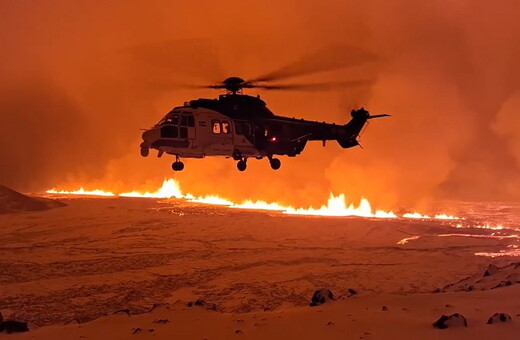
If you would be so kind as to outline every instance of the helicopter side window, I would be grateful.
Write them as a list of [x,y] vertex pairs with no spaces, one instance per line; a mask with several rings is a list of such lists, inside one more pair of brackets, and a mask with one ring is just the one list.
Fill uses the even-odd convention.
[[251,127],[251,123],[247,122],[243,122],[243,134],[246,135],[251,135],[252,128]]
[[218,120],[212,120],[212,130],[214,134],[220,134],[221,132],[221,128],[220,121]]
[[239,121],[235,121],[235,128],[236,134],[243,135],[250,135],[251,133],[251,124],[248,122]]
[[222,133],[227,134],[231,133],[231,126],[228,121],[222,121]]
[[242,122],[239,122],[235,121],[235,130],[236,134],[240,135],[244,135],[243,134]]
[[193,115],[189,115],[188,118],[188,127],[194,127],[195,125],[195,121]]
[[186,115],[182,115],[181,118],[181,126],[185,127],[188,126],[188,116]]
[[161,133],[161,138],[177,138],[178,136],[178,128],[175,126],[167,125],[162,127],[161,126],[160,135]]

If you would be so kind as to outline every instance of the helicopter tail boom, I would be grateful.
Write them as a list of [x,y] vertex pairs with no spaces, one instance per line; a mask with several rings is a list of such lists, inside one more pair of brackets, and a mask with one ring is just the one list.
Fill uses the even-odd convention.
[[357,110],[352,110],[351,114],[353,118],[343,127],[345,128],[344,135],[336,139],[339,144],[342,148],[349,148],[354,147],[360,145],[357,139],[363,128],[369,119],[379,118],[384,117],[388,117],[388,114],[370,115],[368,111],[363,108]]

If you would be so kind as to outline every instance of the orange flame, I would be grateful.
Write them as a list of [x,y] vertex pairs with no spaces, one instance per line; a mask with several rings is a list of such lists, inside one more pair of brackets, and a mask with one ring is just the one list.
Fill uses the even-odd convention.
[[58,191],[54,189],[48,190],[45,192],[52,194],[80,195],[101,196],[115,196],[115,194],[114,193],[101,190],[97,189],[96,190],[88,191],[81,187],[80,189],[73,191],[63,191],[65,190]]
[[[292,215],[336,216],[352,216],[372,218],[399,218],[393,211],[373,210],[370,203],[367,199],[362,198],[357,206],[352,203],[348,203],[344,194],[336,196],[331,193],[327,203],[319,208],[310,207],[308,208],[297,208],[290,206],[285,206],[275,202],[271,202],[246,200],[241,203],[236,203],[215,195],[195,196],[189,193],[183,194],[179,182],[173,179],[168,179],[163,182],[161,188],[154,192],[141,192],[135,191],[116,194],[98,189],[90,191],[87,191],[82,188],[75,191],[64,191],[48,190],[47,193],[56,194],[90,195],[107,196],[133,197],[146,198],[173,198],[184,199],[190,202],[206,204],[227,206],[231,208],[279,211],[285,214]],[[418,219],[433,219],[429,216],[415,212],[413,213],[406,213],[401,216],[403,218]],[[459,220],[460,218],[444,214],[434,215],[434,219],[451,220]]]

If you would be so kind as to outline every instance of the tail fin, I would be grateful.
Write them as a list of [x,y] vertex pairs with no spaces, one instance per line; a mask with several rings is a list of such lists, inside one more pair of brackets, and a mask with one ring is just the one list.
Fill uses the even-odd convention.
[[344,134],[336,139],[342,148],[348,148],[353,147],[359,145],[357,138],[365,125],[369,119],[371,119],[390,116],[387,114],[382,114],[371,116],[368,111],[363,108],[356,110],[352,110],[351,113],[352,118],[344,127]]

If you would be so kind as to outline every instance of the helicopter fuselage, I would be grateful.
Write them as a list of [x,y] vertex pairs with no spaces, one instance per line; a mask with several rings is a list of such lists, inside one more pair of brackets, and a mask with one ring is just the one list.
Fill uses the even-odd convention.
[[259,158],[268,157],[274,170],[280,167],[280,161],[272,157],[276,155],[283,155],[294,157],[302,152],[308,141],[318,141],[336,140],[344,148],[358,146],[357,137],[368,119],[380,116],[372,116],[364,109],[352,111],[352,119],[345,125],[341,125],[277,116],[267,109],[264,102],[258,98],[244,95],[231,94],[220,96],[218,100],[202,99],[192,101],[183,106],[176,107],[166,115],[153,127],[142,134],[141,155],[147,156],[150,148],[158,150],[160,156],[165,153],[177,156],[173,166],[174,170],[182,170],[183,166],[179,169],[180,158],[203,158],[209,156],[217,156],[230,157],[242,163],[238,164],[239,170],[245,169],[245,163],[250,157]]

